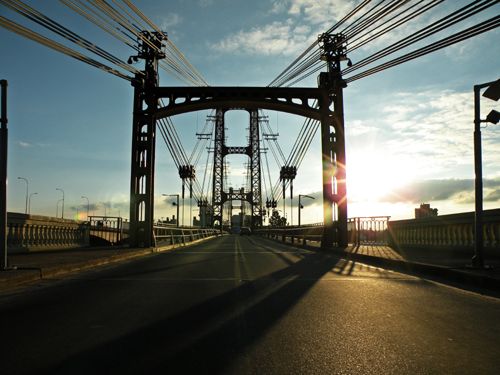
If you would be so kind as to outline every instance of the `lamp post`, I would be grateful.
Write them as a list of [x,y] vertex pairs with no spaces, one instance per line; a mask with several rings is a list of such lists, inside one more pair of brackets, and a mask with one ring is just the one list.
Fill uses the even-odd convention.
[[162,194],[162,196],[173,197],[175,196],[176,198],[176,203],[172,203],[175,205],[176,205],[177,212],[176,213],[177,217],[176,215],[177,228],[178,227],[180,226],[179,217],[179,194]]
[[301,204],[301,199],[302,197],[306,198],[315,199],[314,197],[307,195],[305,195],[299,194],[298,207],[298,225],[300,228],[301,224],[301,209],[304,207]]
[[17,177],[17,179],[22,180],[24,180],[26,184],[25,201],[25,214],[29,213],[28,212],[28,202],[29,186],[29,182],[27,178],[23,177]]
[[29,196],[28,203],[28,214],[30,214],[31,208],[30,210],[31,206],[31,198],[33,195],[37,195],[39,193],[35,192],[33,194],[32,192]]
[[60,200],[57,200],[56,205],[56,213],[55,217],[57,218],[58,216],[59,202],[62,202],[62,199],[58,199]]
[[62,192],[62,214],[61,218],[64,219],[64,211],[65,195],[64,190],[60,188],[57,188],[55,189]]
[[496,110],[491,111],[485,119],[481,121],[480,106],[480,97],[481,89],[488,87],[483,96],[492,100],[498,101],[500,94],[500,78],[499,80],[477,85],[474,86],[474,156],[475,178],[475,214],[474,237],[474,255],[472,258],[472,263],[473,267],[484,268],[483,247],[483,196],[482,157],[481,134],[480,123],[489,122],[495,124],[499,121],[500,114]]
[[89,215],[89,198],[86,196],[81,196],[82,199],[86,199],[87,201],[87,208],[86,213],[87,219],[88,221]]

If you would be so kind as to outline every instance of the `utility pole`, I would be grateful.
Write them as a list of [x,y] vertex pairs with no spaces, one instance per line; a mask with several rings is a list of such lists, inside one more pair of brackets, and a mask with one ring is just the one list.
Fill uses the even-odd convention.
[[8,135],[8,130],[7,125],[8,121],[7,116],[7,88],[8,84],[7,80],[0,80],[1,92],[0,128],[0,259],[0,267],[2,271],[8,269],[7,232],[6,233],[7,223],[7,179]]
[[480,93],[483,88],[488,88],[483,95],[492,100],[498,101],[500,94],[500,80],[490,82],[474,86],[474,156],[475,178],[475,214],[474,237],[474,255],[472,258],[472,266],[478,268],[484,268],[483,245],[484,240],[483,231],[483,186],[482,163],[481,128],[481,123],[488,122],[495,124],[499,122],[499,112],[492,110],[485,120],[481,120],[480,107]]

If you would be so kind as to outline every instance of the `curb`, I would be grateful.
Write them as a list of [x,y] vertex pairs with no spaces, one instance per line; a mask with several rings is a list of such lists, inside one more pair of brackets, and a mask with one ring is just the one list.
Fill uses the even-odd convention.
[[335,250],[334,253],[346,258],[369,263],[373,265],[386,267],[398,271],[423,274],[433,277],[441,278],[458,283],[466,283],[474,287],[490,289],[496,291],[500,291],[500,280],[489,276],[476,274],[454,268],[443,266],[433,265],[425,263],[405,261],[385,258],[362,254],[357,254],[339,250]]
[[[397,272],[407,273],[415,275],[424,275],[444,283],[460,283],[465,284],[472,288],[481,288],[498,293],[500,293],[500,279],[465,271],[450,267],[434,265],[426,263],[415,262],[392,259],[357,253],[353,253],[338,249],[333,249],[331,253],[342,257],[348,260],[353,260],[368,263],[371,265],[390,269]],[[313,251],[322,251],[321,249],[313,246],[294,244],[284,242],[277,240],[276,241],[285,245]],[[271,241],[275,240],[266,238]]]
[[19,267],[12,270],[2,271],[3,272],[11,272],[18,271],[25,272],[25,274],[21,274],[2,280],[0,277],[0,293],[31,283],[43,280],[89,270],[97,268],[101,266],[108,265],[125,261],[174,250],[191,246],[210,239],[216,238],[218,236],[211,236],[186,243],[182,243],[160,247],[144,249],[131,252],[124,254],[117,254],[97,259],[93,259],[59,266],[54,266],[45,268]]

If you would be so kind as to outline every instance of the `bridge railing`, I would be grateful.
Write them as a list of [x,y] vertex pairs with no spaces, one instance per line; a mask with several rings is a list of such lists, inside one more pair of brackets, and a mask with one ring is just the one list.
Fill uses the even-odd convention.
[[[348,235],[349,243],[356,245],[387,245],[389,240],[388,229],[389,216],[374,216],[370,217],[356,217],[348,219]],[[322,238],[324,228],[323,223],[316,223],[299,226],[273,227],[266,227],[256,230],[255,233],[261,235],[274,239],[279,239],[284,242],[288,241],[294,243],[297,241],[303,245],[307,245],[308,242],[320,242]]]
[[83,247],[89,245],[89,228],[88,223],[71,220],[35,215],[28,215],[17,213],[7,213],[7,245],[10,251],[30,251],[66,248]]
[[[416,219],[393,221],[389,222],[390,246],[403,246],[450,247],[457,248],[472,249],[474,245],[474,212],[463,213]],[[483,225],[484,247],[490,249],[500,250],[500,209],[494,209],[483,211]]]
[[363,245],[387,245],[389,242],[389,238],[388,227],[390,216],[370,216],[368,217],[356,217],[348,219],[348,233],[349,243],[350,243],[356,246]]
[[128,234],[124,227],[123,219],[121,217],[101,216],[89,216],[90,234],[90,245],[112,245],[121,244]]
[[220,235],[220,230],[213,228],[185,227],[180,227],[164,225],[154,225],[153,231],[155,247],[159,247],[177,244],[186,244],[186,243],[213,236]]
[[298,226],[276,227],[268,226],[254,230],[255,234],[261,235],[271,239],[277,239],[286,242],[287,240],[294,244],[297,241],[306,246],[308,242],[320,242],[323,234],[323,223],[313,224],[303,225],[299,227]]

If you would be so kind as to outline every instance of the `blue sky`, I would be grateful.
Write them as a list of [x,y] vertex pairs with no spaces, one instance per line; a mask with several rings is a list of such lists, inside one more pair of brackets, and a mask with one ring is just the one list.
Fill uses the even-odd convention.
[[[349,216],[370,215],[390,215],[394,218],[410,218],[420,202],[427,202],[439,209],[440,214],[473,210],[473,153],[472,142],[473,116],[472,85],[499,79],[500,34],[497,29],[434,53],[353,83],[345,90],[349,207]],[[128,82],[48,49],[4,29],[0,29],[0,78],[9,80],[9,182],[8,211],[24,212],[25,184],[16,177],[26,177],[30,182],[30,191],[39,193],[32,198],[31,213],[55,216],[60,187],[65,190],[66,218],[85,211],[86,202],[81,196],[89,196],[94,214],[110,214],[128,216],[132,107],[132,88]],[[211,85],[259,86],[268,84],[322,32],[329,28],[358,2],[342,0],[259,0],[250,2],[241,0],[137,1],[133,3],[164,30]],[[131,49],[103,32],[57,1],[27,1],[33,6],[83,36],[125,60],[133,53]],[[497,151],[500,138],[500,127],[490,126],[483,130],[483,150],[486,208],[498,208],[500,204],[500,155]],[[165,145],[159,140],[157,144],[156,218],[173,215],[175,211],[161,195],[179,193],[181,184]],[[394,33],[348,56],[355,62],[468,2],[446,1],[427,14]],[[318,194],[321,188],[319,140],[315,139],[300,169],[294,188],[296,194]],[[304,119],[268,111],[270,126],[280,134],[279,141],[285,153],[289,152]],[[192,150],[196,133],[203,127],[207,112],[172,118],[189,154]],[[245,117],[237,114],[231,116],[228,144],[244,143]],[[498,14],[500,6],[496,5],[451,29],[439,34],[438,38]],[[237,187],[243,183],[241,158],[231,158],[231,185]],[[317,200],[309,202],[303,213],[303,221],[321,221],[321,210]],[[0,5],[0,14],[38,31],[33,24]],[[161,85],[184,85],[162,72]],[[498,104],[483,99],[483,117]],[[301,82],[301,86],[315,86],[316,76]],[[203,174],[204,160],[197,173]]]

